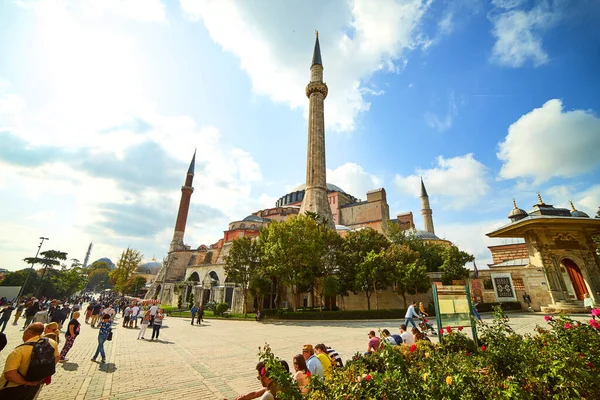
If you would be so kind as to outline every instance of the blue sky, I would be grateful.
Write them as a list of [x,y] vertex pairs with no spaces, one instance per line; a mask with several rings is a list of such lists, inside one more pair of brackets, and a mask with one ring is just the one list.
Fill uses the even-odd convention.
[[530,210],[539,190],[547,203],[567,207],[570,199],[578,208],[594,216],[600,205],[600,118],[600,80],[596,69],[600,61],[599,1],[443,0],[234,1],[89,0],[85,1],[6,1],[0,3],[0,230],[1,268],[24,268],[22,259],[33,255],[40,235],[51,237],[44,249],[59,249],[82,260],[90,240],[95,243],[92,259],[108,256],[114,260],[127,245],[140,249],[147,259],[164,257],[171,239],[184,174],[195,147],[199,151],[186,242],[193,246],[217,242],[230,221],[241,219],[253,211],[273,206],[276,199],[305,180],[306,95],[315,32],[318,28],[329,95],[325,104],[328,180],[361,199],[373,188],[386,187],[391,215],[412,210],[417,226],[421,227],[418,179],[423,176],[430,196],[437,234],[473,253],[481,266],[491,259],[484,234],[505,223],[514,197],[521,208]]

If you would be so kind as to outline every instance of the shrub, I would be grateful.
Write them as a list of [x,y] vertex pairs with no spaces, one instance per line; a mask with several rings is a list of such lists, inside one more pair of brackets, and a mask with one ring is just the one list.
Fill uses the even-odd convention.
[[[346,399],[485,399],[489,398],[516,399],[587,399],[598,398],[600,388],[600,325],[592,320],[588,323],[580,323],[565,317],[547,317],[547,326],[538,327],[536,335],[520,335],[511,328],[508,320],[501,309],[496,308],[493,323],[478,323],[482,345],[477,349],[474,342],[462,332],[453,329],[443,334],[444,343],[439,345],[419,340],[415,346],[392,346],[386,343],[382,349],[367,356],[358,353],[341,368],[334,369],[332,378],[324,382],[312,378],[308,398],[313,400]],[[278,370],[276,359],[266,345],[259,353],[261,360],[270,360],[276,380],[284,391],[278,398],[285,399],[298,399],[297,386],[290,382],[290,375]]]
[[226,303],[218,303],[216,307],[215,315],[221,315],[229,309],[229,305]]

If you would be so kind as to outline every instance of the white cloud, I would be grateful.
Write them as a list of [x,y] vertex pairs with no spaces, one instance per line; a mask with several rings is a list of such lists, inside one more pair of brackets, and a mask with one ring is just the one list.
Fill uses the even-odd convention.
[[[475,258],[479,268],[485,267],[492,262],[492,256],[487,246],[501,244],[506,240],[504,239],[499,240],[487,237],[486,234],[510,222],[507,218],[506,220],[491,220],[465,223],[443,224],[436,224],[435,228],[437,236],[451,241],[462,250],[472,254]],[[471,263],[468,267],[473,268]]]
[[415,174],[407,176],[396,175],[395,184],[401,192],[418,197],[420,196],[420,178],[423,178],[430,199],[439,207],[454,209],[461,209],[467,207],[471,207],[487,194],[490,188],[488,182],[488,169],[480,162],[475,159],[472,153],[447,159],[442,156],[437,157],[436,161],[437,165],[430,169],[417,169]]
[[547,203],[552,203],[555,207],[570,208],[569,200],[573,201],[574,205],[576,209],[584,212],[593,218],[599,210],[600,204],[600,184],[596,184],[581,190],[577,190],[575,186],[571,185],[558,185],[550,187],[542,192],[544,201]]
[[426,45],[426,41],[418,29],[423,15],[430,5],[431,0],[413,0],[400,2],[392,0],[380,0],[376,2],[361,0],[328,2],[326,6],[310,2],[291,3],[285,2],[272,2],[266,7],[260,7],[257,2],[211,1],[180,0],[180,4],[186,15],[193,20],[202,20],[212,39],[226,51],[230,52],[240,59],[241,68],[250,76],[254,92],[270,97],[273,101],[286,103],[292,108],[306,108],[307,100],[304,94],[304,87],[308,83],[310,62],[313,48],[313,28],[319,27],[325,79],[329,87],[329,95],[326,101],[327,114],[326,123],[328,127],[340,131],[351,131],[354,127],[356,115],[368,109],[370,104],[366,95],[380,92],[365,84],[371,74],[379,70],[398,71],[407,60],[403,59],[407,51]]
[[555,4],[542,1],[529,10],[519,9],[523,2],[516,0],[502,0],[493,2],[497,8],[490,13],[489,18],[493,24],[492,33],[496,40],[492,50],[491,61],[503,66],[514,67],[520,67],[530,61],[535,67],[544,64],[550,59],[543,47],[542,34],[556,23],[561,17],[561,12]]
[[142,22],[166,22],[165,6],[161,0],[85,0],[82,5],[83,11],[92,15],[101,15],[104,13],[113,13],[123,17]]
[[383,183],[382,179],[365,171],[363,167],[354,163],[346,163],[333,170],[327,169],[327,178],[328,182],[334,184],[342,189],[346,192],[360,199],[366,198],[366,194],[368,191],[382,187]]
[[551,99],[540,108],[535,109],[521,117],[509,127],[505,140],[499,144],[499,151],[496,155],[503,163],[499,176],[504,179],[519,178],[533,178],[536,184],[542,183],[554,177],[573,177],[593,170],[600,165],[598,154],[600,147],[600,118],[593,115],[590,111],[582,110],[564,111],[562,103],[559,99]]
[[454,118],[457,114],[458,109],[456,104],[454,92],[452,91],[448,97],[448,107],[446,112],[443,116],[439,116],[431,112],[427,112],[425,115],[425,120],[428,126],[438,131],[439,132],[443,132],[451,128],[453,123]]

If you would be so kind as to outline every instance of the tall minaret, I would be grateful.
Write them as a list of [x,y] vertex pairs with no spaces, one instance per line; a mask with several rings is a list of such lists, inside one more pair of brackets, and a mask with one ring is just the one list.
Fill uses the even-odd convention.
[[323,68],[318,35],[316,31],[316,39],[310,73],[310,81],[306,88],[306,94],[309,100],[308,129],[306,184],[305,192],[300,211],[303,214],[310,212],[316,213],[327,220],[328,227],[335,228],[333,217],[329,203],[326,186],[326,162],[324,116],[324,101],[328,93],[328,87],[323,81]]
[[185,183],[181,190],[182,193],[173,237],[170,247],[170,252],[176,250],[185,249],[183,240],[187,219],[190,203],[191,196],[194,190],[192,186],[194,174],[196,150],[194,154],[187,173]]
[[434,234],[434,227],[432,215],[432,211],[430,207],[428,195],[421,177],[421,194],[420,198],[422,207],[421,212],[423,219],[424,227],[425,231],[429,232]]

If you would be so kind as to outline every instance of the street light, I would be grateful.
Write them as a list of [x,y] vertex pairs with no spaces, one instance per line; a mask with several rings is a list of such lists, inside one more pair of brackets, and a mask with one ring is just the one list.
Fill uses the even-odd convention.
[[[34,268],[34,262],[31,262],[31,267],[26,277],[25,281],[18,294],[17,299],[20,297],[23,291],[26,286],[32,272]],[[33,259],[37,259],[38,256],[43,243],[45,240],[49,240],[49,238],[44,237],[40,237],[41,240],[37,250],[36,255]]]

